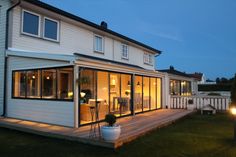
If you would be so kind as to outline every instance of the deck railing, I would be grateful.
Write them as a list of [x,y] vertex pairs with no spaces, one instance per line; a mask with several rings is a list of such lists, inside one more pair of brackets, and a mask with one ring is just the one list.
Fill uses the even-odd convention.
[[230,97],[226,96],[202,96],[196,95],[198,96],[170,96],[170,108],[173,109],[187,109],[188,101],[188,100],[192,99],[193,101],[193,105],[194,105],[196,109],[200,109],[205,106],[210,104],[211,106],[215,107],[217,111],[225,111],[229,109]]

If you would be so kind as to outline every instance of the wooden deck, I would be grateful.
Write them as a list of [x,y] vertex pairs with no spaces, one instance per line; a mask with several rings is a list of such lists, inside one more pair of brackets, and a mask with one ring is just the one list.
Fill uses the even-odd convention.
[[[111,148],[117,148],[155,129],[168,125],[181,118],[187,115],[192,113],[193,111],[177,109],[163,109],[159,110],[128,117],[118,119],[118,124],[120,124],[122,129],[120,138],[114,142],[107,142],[101,139],[97,138],[89,138],[90,126],[85,126],[78,128],[70,128],[66,127],[47,124],[41,123],[22,120],[9,118],[0,118],[0,127],[4,127],[17,130],[40,135],[51,137],[55,137],[57,138],[71,140],[93,145],[101,146]],[[105,125],[102,122],[101,125]]]

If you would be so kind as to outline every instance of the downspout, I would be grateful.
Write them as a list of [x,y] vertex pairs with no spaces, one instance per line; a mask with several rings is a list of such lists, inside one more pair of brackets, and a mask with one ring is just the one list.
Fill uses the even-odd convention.
[[8,39],[9,23],[9,15],[10,11],[16,7],[17,6],[21,4],[21,0],[18,0],[18,2],[9,8],[7,9],[6,16],[6,26],[5,30],[6,28],[5,39],[5,50],[4,54],[5,58],[4,71],[4,92],[3,107],[3,112],[2,116],[5,116],[6,110],[6,99],[7,99],[6,97],[7,93],[6,95],[7,89],[6,91],[7,85],[7,60],[6,51],[8,48]]

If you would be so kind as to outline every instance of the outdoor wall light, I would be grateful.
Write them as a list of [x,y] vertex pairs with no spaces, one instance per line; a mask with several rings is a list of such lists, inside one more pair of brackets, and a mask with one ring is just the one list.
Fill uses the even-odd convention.
[[234,122],[234,140],[236,143],[236,107],[232,107],[231,110],[232,116],[233,114]]

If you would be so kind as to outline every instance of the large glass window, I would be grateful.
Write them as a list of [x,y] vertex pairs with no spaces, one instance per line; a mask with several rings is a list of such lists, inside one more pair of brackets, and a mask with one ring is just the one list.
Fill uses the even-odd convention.
[[99,103],[98,103],[99,110],[98,115],[99,113],[99,119],[104,119],[106,114],[109,113],[109,86],[108,81],[109,83],[108,79],[109,80],[108,76],[108,72],[106,72],[98,71],[97,74],[97,99]]
[[95,112],[96,114],[97,100],[96,102],[97,97],[96,86],[96,74],[98,74],[94,71],[93,70],[81,69],[80,72],[80,82],[79,80],[80,86],[80,124],[84,124],[89,123],[96,121]]
[[24,33],[35,36],[40,36],[40,16],[34,13],[30,12],[24,10],[22,14],[23,14],[22,27],[22,33]]
[[149,77],[143,77],[143,110],[146,111],[150,109],[150,90],[149,92],[150,86]]
[[58,41],[58,38],[59,34],[58,36],[59,27],[59,23],[58,21],[47,18],[44,18],[44,38],[52,40]]
[[49,99],[56,99],[56,70],[54,69],[49,69],[47,70],[42,70],[42,98]]
[[119,101],[120,95],[120,91],[121,89],[120,84],[121,80],[120,78],[120,74],[116,73],[110,73],[110,105],[111,103],[110,108],[110,112],[115,114],[116,116],[120,116],[121,111],[120,110],[120,105],[118,101]]
[[157,78],[157,109],[160,109],[161,107],[161,99],[162,93],[161,95],[162,89],[162,82],[160,78]]
[[156,78],[150,78],[151,82],[150,84],[151,90],[150,88],[151,94],[150,92],[151,102],[151,107],[152,111],[154,109],[156,109],[156,104],[157,106],[156,99],[157,94],[156,93],[157,89],[156,86],[157,88]]
[[130,104],[131,96],[131,75],[121,74],[121,97],[119,101],[121,102],[119,102],[121,113],[121,115],[126,115],[131,113],[131,102]]
[[69,67],[65,68],[43,69],[32,70],[18,71],[14,71],[13,74],[13,93],[12,97],[17,98],[41,99],[66,100],[73,100],[73,68]]
[[27,71],[27,97],[30,98],[40,98],[40,93],[41,83],[41,79],[40,81],[41,76],[40,76],[41,74],[39,70],[35,70],[33,71]]
[[180,92],[180,88],[181,86],[180,81],[176,80],[170,80],[170,91],[171,95],[180,95],[181,93]]
[[58,74],[57,78],[58,86],[58,99],[72,99],[73,97],[73,69],[71,68],[60,68],[62,69],[58,69],[57,74]]
[[181,95],[187,96],[191,95],[191,82],[189,81],[182,81],[181,84]]
[[142,106],[143,102],[142,100],[143,98],[143,90],[142,83],[143,85],[142,81],[143,83],[143,77],[141,76],[135,76],[135,83],[134,87],[135,86],[134,101],[134,107],[135,113],[143,112],[142,111],[143,105]]
[[131,75],[103,71],[81,68],[80,71],[80,77],[79,81],[80,85],[80,124],[85,124],[97,121],[104,120],[106,113],[113,113],[117,117],[129,114],[131,114],[131,94],[132,96],[131,89]]
[[13,75],[13,84],[14,82],[13,86],[14,84],[13,89],[13,96],[15,97],[19,97],[24,98],[26,95],[26,75],[25,71],[21,71],[19,72],[14,72]]
[[191,82],[189,81],[172,80],[170,80],[170,81],[170,94],[173,95],[183,95],[187,96],[192,94],[191,89]]

